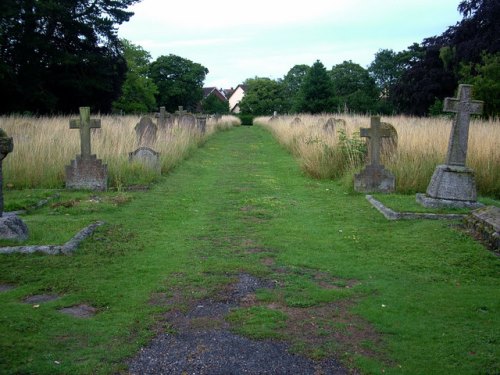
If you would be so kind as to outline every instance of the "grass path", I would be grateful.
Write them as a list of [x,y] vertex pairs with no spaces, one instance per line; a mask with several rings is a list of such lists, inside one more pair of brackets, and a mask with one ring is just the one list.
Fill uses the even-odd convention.
[[[154,330],[170,329],[160,316],[172,306],[163,302],[177,293],[183,294],[184,301],[206,298],[233,281],[243,272],[274,281],[277,288],[259,291],[252,302],[232,313],[229,319],[235,331],[256,338],[276,338],[286,340],[294,351],[316,358],[334,355],[347,365],[369,373],[447,373],[463,374],[499,372],[500,294],[498,287],[500,264],[499,259],[457,230],[457,223],[416,221],[388,222],[369,205],[362,195],[350,195],[334,182],[312,180],[302,175],[296,163],[263,128],[242,127],[216,135],[179,167],[148,192],[123,195],[122,201],[85,210],[79,205],[48,207],[25,217],[30,226],[73,227],[97,219],[109,223],[84,244],[74,256],[0,256],[0,283],[16,285],[15,289],[0,294],[0,373],[109,373],[124,369],[125,358],[132,355],[154,335]],[[81,320],[60,314],[56,309],[84,302],[98,308],[98,314],[91,319]],[[41,293],[56,293],[62,298],[37,306],[21,303],[24,297]]]

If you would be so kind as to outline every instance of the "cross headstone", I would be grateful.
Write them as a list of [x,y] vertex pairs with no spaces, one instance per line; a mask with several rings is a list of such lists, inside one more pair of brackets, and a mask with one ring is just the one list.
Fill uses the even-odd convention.
[[370,153],[369,155],[370,165],[376,166],[380,166],[380,148],[381,142],[383,137],[389,137],[392,135],[388,129],[383,129],[381,125],[380,117],[374,115],[371,119],[371,124],[370,128],[360,128],[360,136],[368,138],[370,147],[369,146]]
[[99,120],[90,119],[90,107],[80,107],[80,119],[74,120],[70,120],[70,129],[80,129],[81,155],[77,155],[75,160],[71,160],[71,165],[66,166],[66,188],[73,189],[107,190],[107,166],[103,164],[101,160],[97,159],[96,155],[91,155],[91,129],[95,129],[100,128],[101,124]]
[[472,85],[467,85],[463,84],[458,86],[458,98],[445,98],[443,111],[448,112],[456,113],[454,121],[453,121],[446,160],[447,165],[465,166],[467,153],[470,116],[472,114],[481,114],[483,109],[483,101],[472,100],[471,96],[472,89]]
[[183,106],[178,106],[178,111],[176,111],[176,113],[179,117],[187,113],[188,112],[184,111]]
[[79,129],[80,131],[81,155],[82,159],[89,159],[91,155],[91,129],[101,128],[101,119],[90,119],[90,107],[80,107],[80,119],[76,119],[70,120],[70,129]]
[[165,127],[166,121],[166,111],[164,106],[161,106],[160,108],[160,112],[155,116],[158,118],[158,122],[157,124],[160,129]]
[[14,214],[4,215],[3,209],[4,205],[3,196],[3,175],[2,168],[3,160],[9,153],[13,151],[13,138],[8,136],[1,128],[0,131],[0,238],[4,239],[25,240],[28,238],[28,229],[25,223]]
[[472,86],[461,84],[458,89],[458,94],[456,98],[445,98],[443,110],[447,112],[457,113],[453,121],[445,164],[437,166],[433,174],[430,182],[427,188],[426,194],[417,194],[417,201],[424,206],[434,208],[446,206],[447,207],[464,208],[476,208],[482,206],[477,200],[477,193],[474,174],[472,170],[466,167],[466,163],[470,117],[471,114],[481,114],[483,107],[483,101],[472,100]]
[[361,173],[355,175],[354,186],[355,190],[359,192],[378,192],[387,193],[395,191],[395,179],[394,175],[380,164],[380,146],[382,138],[390,136],[390,131],[382,129],[381,124],[380,117],[374,115],[371,119],[371,123],[370,128],[360,128],[360,136],[365,137],[369,139],[369,163]]

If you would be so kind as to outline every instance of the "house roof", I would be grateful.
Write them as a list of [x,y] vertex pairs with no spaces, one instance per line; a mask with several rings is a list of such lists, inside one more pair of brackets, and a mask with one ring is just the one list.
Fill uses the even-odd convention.
[[212,94],[222,101],[226,101],[227,99],[226,97],[220,90],[215,87],[204,87],[203,90],[203,98],[205,99],[210,95]]

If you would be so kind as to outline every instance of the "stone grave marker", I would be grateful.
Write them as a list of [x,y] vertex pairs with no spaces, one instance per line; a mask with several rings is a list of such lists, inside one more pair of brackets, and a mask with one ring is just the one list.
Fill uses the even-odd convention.
[[295,117],[290,124],[290,125],[294,126],[296,125],[300,125],[302,122],[300,118],[299,117]]
[[479,238],[488,245],[489,248],[498,252],[500,251],[500,207],[492,206],[487,206],[482,208],[475,210],[465,218],[465,225],[471,230],[475,237]]
[[155,114],[155,116],[157,119],[157,129],[163,130],[172,125],[172,121],[171,116],[168,112],[167,113],[164,106],[160,107],[160,112]]
[[391,123],[381,122],[381,129],[389,134],[389,136],[382,138],[381,145],[381,154],[386,156],[390,156],[394,154],[397,149],[398,143],[398,134],[396,130]]
[[201,134],[205,134],[206,130],[206,126],[207,118],[206,116],[197,116],[196,119],[197,123],[197,127]]
[[160,155],[161,154],[148,147],[140,147],[129,154],[129,162],[136,162],[140,163],[148,168],[153,169],[159,172],[161,171]]
[[329,118],[325,124],[324,123],[323,129],[325,132],[335,134],[336,122],[337,121],[333,118]]
[[76,156],[76,159],[71,161],[71,165],[66,166],[66,189],[72,189],[107,190],[107,166],[103,164],[101,160],[97,159],[96,155],[91,155],[91,128],[100,128],[101,124],[100,120],[90,119],[90,107],[80,107],[80,119],[74,120],[70,120],[70,129],[80,129],[81,150],[81,154]]
[[139,123],[135,126],[135,130],[137,138],[137,142],[139,146],[144,146],[149,147],[153,145],[156,141],[157,137],[157,126],[155,125],[150,117],[142,117]]
[[470,119],[470,114],[481,114],[483,107],[483,101],[472,100],[472,86],[461,84],[458,89],[458,98],[445,98],[443,111],[447,112],[451,112],[456,114],[453,121],[445,164],[437,166],[427,189],[426,194],[417,194],[417,202],[426,207],[462,207],[476,208],[482,206],[477,200],[477,193],[474,174],[472,170],[466,167],[466,162],[468,143],[468,138]]
[[380,117],[374,115],[371,119],[371,124],[370,128],[360,128],[360,136],[368,138],[370,146],[369,149],[369,163],[361,173],[355,175],[354,186],[355,190],[359,192],[376,192],[389,193],[395,191],[395,179],[394,175],[380,164],[380,147],[382,138],[390,136],[390,132],[382,129],[381,124]]
[[180,115],[179,116],[179,126],[182,127],[190,129],[194,129],[196,126],[196,117],[193,115],[189,113],[184,113]]
[[269,121],[275,121],[279,119],[277,112],[278,111],[274,111],[272,116]]
[[3,175],[2,168],[3,160],[7,155],[13,151],[13,137],[8,137],[3,129],[0,129],[0,239],[7,239],[18,240],[22,241],[28,239],[28,229],[25,223],[20,218],[13,214],[4,214],[3,185]]

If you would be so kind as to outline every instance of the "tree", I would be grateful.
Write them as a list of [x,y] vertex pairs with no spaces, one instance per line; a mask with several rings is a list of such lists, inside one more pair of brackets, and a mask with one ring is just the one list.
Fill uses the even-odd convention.
[[272,115],[274,111],[283,112],[284,102],[282,88],[281,84],[269,78],[262,78],[256,77],[251,79],[247,79],[244,83],[247,87],[245,95],[240,103],[241,112],[245,114],[260,115]]
[[484,102],[484,113],[487,117],[500,115],[500,53],[492,54],[487,54],[483,54],[481,63],[475,64],[462,64],[460,71],[461,79],[461,83],[473,84],[474,99],[483,100]]
[[149,76],[149,67],[151,55],[141,47],[133,44],[124,38],[121,42],[123,46],[124,54],[128,69],[124,83],[122,87],[122,94],[120,98],[113,103],[113,109],[129,113],[142,113],[154,111],[157,108],[155,96],[159,91],[156,86]]
[[378,92],[374,79],[370,77],[368,71],[359,65],[349,60],[337,65],[333,66],[330,75],[333,83],[334,97],[334,104],[340,109],[347,107],[350,111],[364,113],[375,110],[378,97]]
[[203,113],[220,114],[229,114],[229,102],[226,100],[222,100],[213,93],[209,95],[203,100],[201,105]]
[[9,94],[0,104],[0,112],[27,111],[43,113],[52,112],[74,112],[82,105],[92,106],[92,110],[109,111],[113,100],[119,95],[126,71],[126,63],[122,55],[122,47],[117,37],[116,26],[129,20],[133,13],[125,10],[139,0],[76,0],[72,1],[62,0],[2,0],[0,7],[0,91]]
[[165,106],[167,110],[173,112],[180,106],[184,106],[186,109],[194,111],[203,97],[203,93],[202,88],[208,69],[199,64],[178,56],[171,54],[170,55],[158,57],[150,66],[150,76],[158,88],[158,92],[156,98],[158,105]]
[[299,93],[305,77],[310,69],[308,65],[303,64],[301,65],[296,65],[290,69],[281,82],[283,89],[284,96],[285,100],[285,105],[284,112],[297,112],[299,105]]
[[333,93],[333,89],[331,80],[324,66],[318,59],[312,66],[305,76],[301,87],[298,99],[298,110],[301,112],[311,113],[313,114],[331,111],[333,107],[332,99]]

